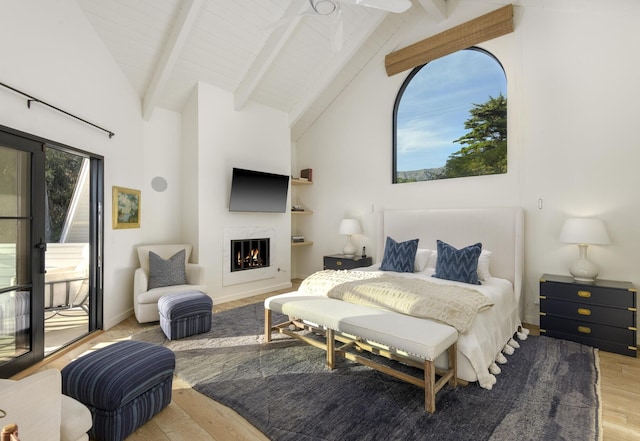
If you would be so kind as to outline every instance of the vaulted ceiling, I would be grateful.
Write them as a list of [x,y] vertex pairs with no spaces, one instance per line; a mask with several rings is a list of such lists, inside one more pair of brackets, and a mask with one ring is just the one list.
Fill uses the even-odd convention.
[[[412,6],[403,13],[394,13],[354,4],[364,0],[338,1],[340,8],[339,21],[335,13],[326,16],[303,13],[310,10],[309,0],[77,0],[85,15],[141,98],[143,117],[148,120],[157,106],[179,112],[197,82],[208,83],[234,94],[235,109],[240,110],[251,100],[288,113],[293,140],[297,140],[370,60],[382,50],[384,54],[397,47],[400,31],[408,22],[423,16],[428,23],[443,23],[452,8],[465,0],[412,0]],[[498,0],[467,0],[500,6],[510,2]],[[338,28],[342,21],[342,39]]]

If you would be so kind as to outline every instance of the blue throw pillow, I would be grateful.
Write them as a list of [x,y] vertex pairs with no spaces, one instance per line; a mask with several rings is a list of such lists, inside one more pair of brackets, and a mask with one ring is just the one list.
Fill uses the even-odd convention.
[[415,239],[399,243],[387,236],[382,262],[379,269],[384,271],[405,272],[414,272],[415,258],[418,246],[419,239]]
[[449,280],[478,285],[480,284],[477,273],[479,256],[482,250],[482,243],[477,243],[458,250],[452,246],[437,239],[437,259],[435,273],[433,277]]

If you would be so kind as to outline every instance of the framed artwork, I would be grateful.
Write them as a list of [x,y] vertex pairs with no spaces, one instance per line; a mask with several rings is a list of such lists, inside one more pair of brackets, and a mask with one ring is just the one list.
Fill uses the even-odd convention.
[[140,228],[140,220],[141,194],[140,190],[129,189],[121,187],[113,186],[112,199],[113,214],[112,215],[113,229]]

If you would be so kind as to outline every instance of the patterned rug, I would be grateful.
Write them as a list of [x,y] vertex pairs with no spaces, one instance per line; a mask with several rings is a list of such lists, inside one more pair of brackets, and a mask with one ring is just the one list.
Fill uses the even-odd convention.
[[174,341],[167,341],[159,327],[149,329],[133,338],[165,345],[175,351],[177,360],[176,374],[205,395],[237,411],[272,440],[320,441],[377,440],[500,441],[541,440],[594,441],[601,440],[598,356],[596,349],[571,342],[544,337],[529,336],[508,360],[492,390],[485,390],[474,384],[454,389],[446,385],[436,396],[437,413],[429,414],[424,411],[424,391],[420,388],[340,358],[334,371],[325,368],[325,352],[281,335],[268,345],[263,344],[263,304],[259,303],[212,315],[212,332]]

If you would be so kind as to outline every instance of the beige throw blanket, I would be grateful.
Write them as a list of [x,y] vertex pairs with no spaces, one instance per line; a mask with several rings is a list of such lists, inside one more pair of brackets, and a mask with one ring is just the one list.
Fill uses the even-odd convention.
[[314,295],[323,295],[349,302],[386,309],[416,317],[434,319],[452,326],[462,334],[468,329],[477,313],[492,306],[493,302],[477,290],[461,286],[438,283],[423,279],[407,278],[363,271],[326,270],[314,273],[303,281],[298,291],[303,294]]

